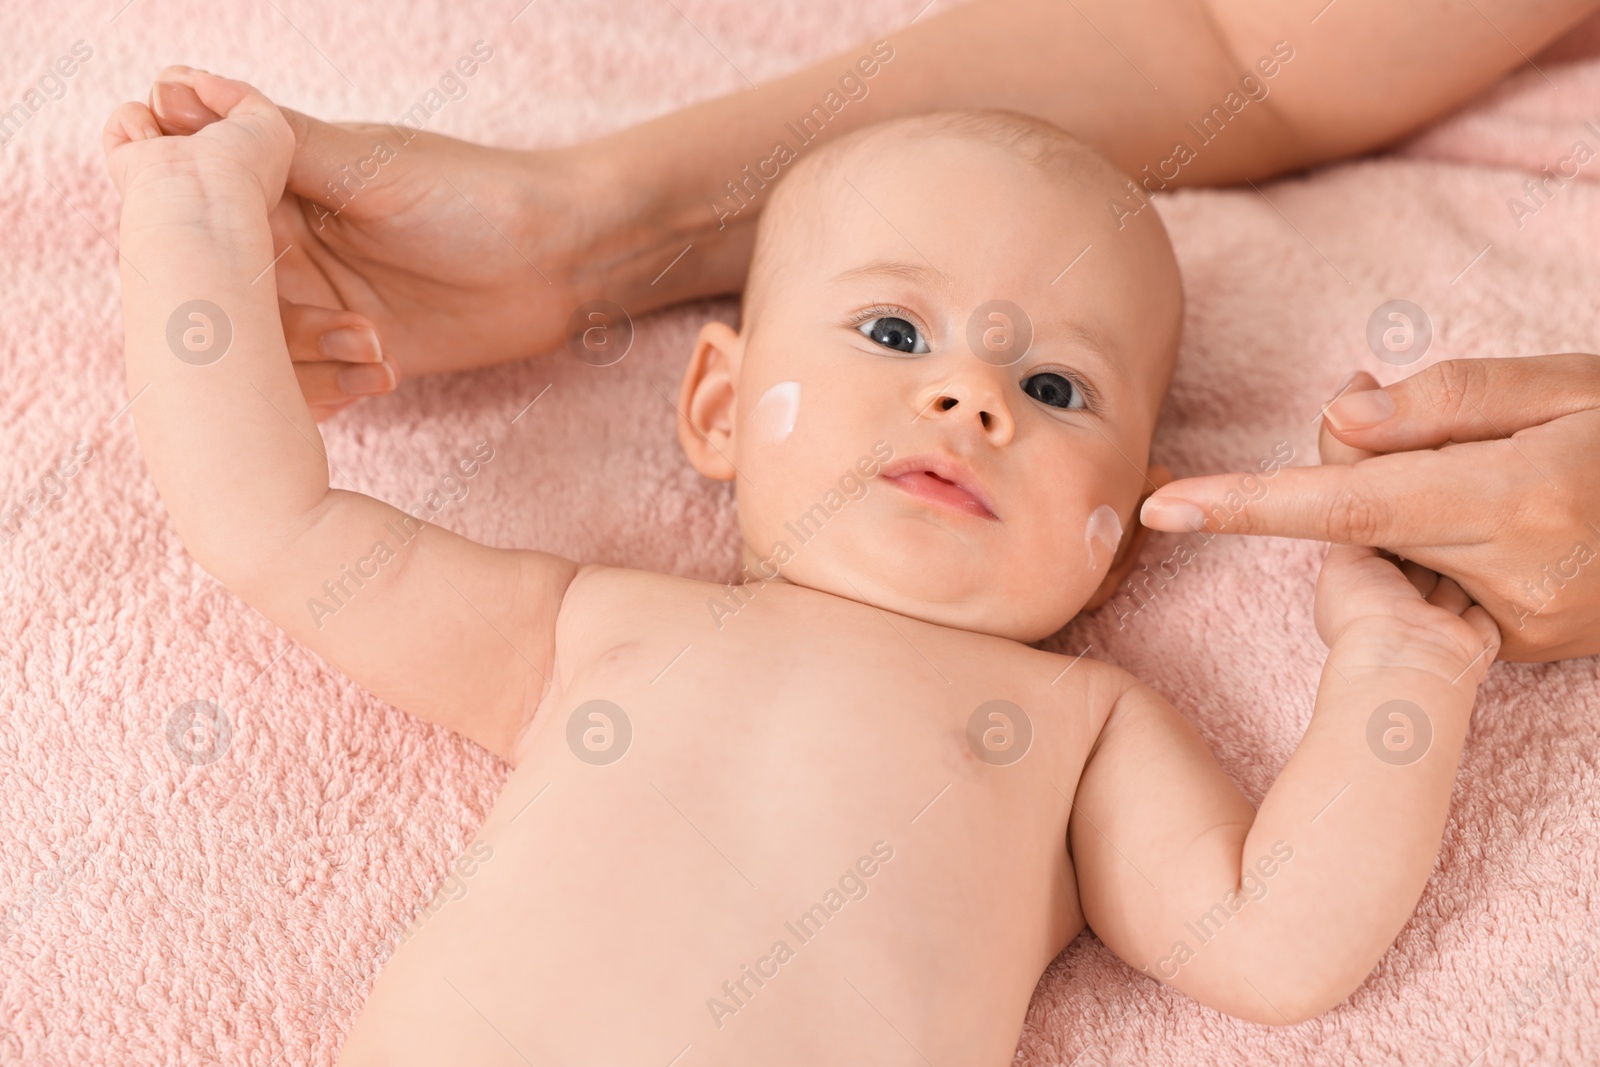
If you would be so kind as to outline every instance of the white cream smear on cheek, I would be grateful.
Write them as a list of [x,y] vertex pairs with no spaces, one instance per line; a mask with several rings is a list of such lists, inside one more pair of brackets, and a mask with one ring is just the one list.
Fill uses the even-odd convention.
[[762,395],[753,408],[750,415],[753,432],[760,438],[773,443],[782,443],[792,433],[797,415],[800,396],[800,383],[793,381],[783,381],[773,385]]
[[1090,570],[1096,571],[1107,568],[1114,557],[1123,535],[1123,528],[1116,511],[1108,505],[1101,505],[1091,513],[1086,529],[1086,541]]

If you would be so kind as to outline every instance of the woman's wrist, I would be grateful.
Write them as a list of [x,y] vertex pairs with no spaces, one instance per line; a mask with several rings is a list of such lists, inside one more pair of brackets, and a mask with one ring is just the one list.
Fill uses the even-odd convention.
[[[753,243],[756,211],[738,220],[717,217],[704,190],[691,189],[692,179],[671,173],[664,160],[653,159],[649,144],[640,144],[626,132],[554,151],[547,163],[559,169],[580,218],[574,232],[577,242],[569,260],[570,286],[580,302],[598,299],[612,300],[636,317],[687,300],[741,291]],[[541,168],[529,173],[532,181],[542,182]]]

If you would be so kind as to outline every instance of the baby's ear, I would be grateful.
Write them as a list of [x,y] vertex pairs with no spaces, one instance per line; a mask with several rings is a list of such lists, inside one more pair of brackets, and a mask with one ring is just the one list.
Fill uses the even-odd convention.
[[737,374],[742,351],[742,338],[733,328],[719,321],[711,321],[701,328],[681,385],[678,402],[677,432],[680,443],[694,468],[704,476],[719,480],[732,480],[736,473],[732,463]]

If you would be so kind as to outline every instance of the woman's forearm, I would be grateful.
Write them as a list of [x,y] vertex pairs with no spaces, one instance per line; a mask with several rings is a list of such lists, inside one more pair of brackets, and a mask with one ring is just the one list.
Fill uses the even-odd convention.
[[1149,189],[1255,180],[1382,146],[1458,104],[1520,64],[1595,8],[1595,0],[1459,0],[1412,7],[1367,0],[1287,5],[1271,0],[981,0],[918,20],[769,84],[699,104],[572,150],[584,170],[612,191],[579,285],[637,312],[740,288],[766,191],[786,166],[820,142],[882,119],[942,108],[1007,108],[1046,118],[1093,145]]

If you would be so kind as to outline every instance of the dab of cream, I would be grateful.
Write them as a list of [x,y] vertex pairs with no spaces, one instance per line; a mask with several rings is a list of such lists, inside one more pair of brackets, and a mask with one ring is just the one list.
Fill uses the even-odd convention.
[[800,383],[793,381],[782,381],[771,386],[756,403],[751,412],[752,430],[758,438],[774,443],[781,443],[792,433],[797,415],[800,396]]
[[1108,505],[1101,505],[1091,513],[1086,530],[1086,543],[1090,569],[1095,572],[1109,566],[1122,539],[1123,529],[1116,511]]

